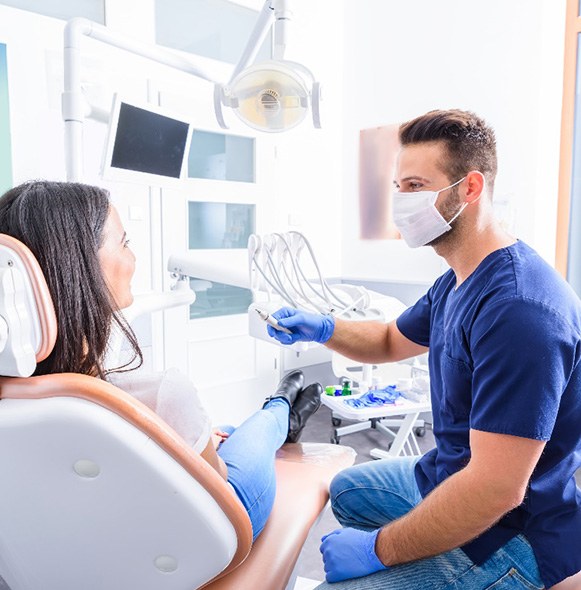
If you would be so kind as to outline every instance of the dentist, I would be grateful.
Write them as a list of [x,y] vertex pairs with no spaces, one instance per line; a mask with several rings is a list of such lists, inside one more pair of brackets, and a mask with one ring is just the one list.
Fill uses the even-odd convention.
[[324,536],[321,547],[328,582],[318,588],[397,589],[453,588],[459,590],[548,588],[581,570],[581,494],[574,477],[581,464],[581,303],[571,288],[533,249],[505,232],[493,215],[492,196],[497,167],[494,131],[482,119],[467,111],[432,111],[400,126],[401,149],[396,171],[393,220],[410,247],[431,246],[450,266],[425,295],[390,324],[349,322],[284,307],[273,315],[291,335],[268,328],[270,335],[285,344],[315,340],[348,357],[366,363],[394,362],[428,352],[436,447],[420,458],[406,457],[365,463],[343,471],[331,484],[332,508],[343,528]]

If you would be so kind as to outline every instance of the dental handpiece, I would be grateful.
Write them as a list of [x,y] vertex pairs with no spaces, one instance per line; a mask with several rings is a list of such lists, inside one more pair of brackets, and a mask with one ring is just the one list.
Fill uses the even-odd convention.
[[266,312],[256,308],[256,312],[257,312],[260,318],[272,327],[277,330],[287,334],[292,334],[292,332],[286,328],[279,325],[276,319]]

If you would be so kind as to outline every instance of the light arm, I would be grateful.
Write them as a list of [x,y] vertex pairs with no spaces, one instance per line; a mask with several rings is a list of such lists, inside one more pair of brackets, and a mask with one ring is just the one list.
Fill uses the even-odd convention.
[[257,20],[253,29],[240,59],[233,71],[228,83],[229,84],[245,69],[253,62],[272,24],[273,15],[272,0],[266,0],[260,12]]
[[210,255],[206,250],[197,251],[191,250],[180,253],[173,254],[169,257],[167,269],[171,272],[183,276],[187,276],[230,285],[246,289],[250,288],[250,280],[248,272],[247,255],[246,251],[230,249],[212,251]]
[[274,17],[274,48],[272,54],[272,58],[276,60],[282,60],[288,43],[288,26],[292,18],[291,0],[266,0],[260,12],[257,20],[240,59],[233,72],[228,83],[231,84],[234,79],[255,60],[257,54],[266,37],[268,32],[272,26]]

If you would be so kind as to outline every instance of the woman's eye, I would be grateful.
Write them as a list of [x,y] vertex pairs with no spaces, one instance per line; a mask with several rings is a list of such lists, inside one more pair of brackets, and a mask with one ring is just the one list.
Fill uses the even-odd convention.
[[129,246],[131,240],[130,239],[126,239],[124,243],[124,247],[128,247],[128,244]]

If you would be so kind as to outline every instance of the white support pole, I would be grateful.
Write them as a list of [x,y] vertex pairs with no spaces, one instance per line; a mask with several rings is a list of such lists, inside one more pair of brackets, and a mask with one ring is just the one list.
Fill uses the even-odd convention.
[[360,391],[364,393],[368,390],[372,383],[373,365],[365,363],[362,366],[362,373],[361,380],[359,384],[360,388]]
[[289,31],[293,13],[291,6],[291,0],[273,0],[274,14],[275,21],[274,26],[274,39],[273,60],[283,60],[289,41]]
[[62,97],[62,111],[65,124],[65,164],[68,181],[79,181],[82,177],[82,140],[84,116],[84,110],[80,71],[80,40],[82,35],[87,35],[91,27],[90,21],[83,19],[74,19],[67,24],[64,31],[64,91]]

